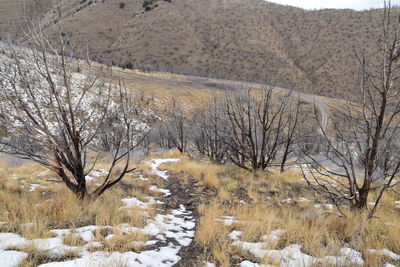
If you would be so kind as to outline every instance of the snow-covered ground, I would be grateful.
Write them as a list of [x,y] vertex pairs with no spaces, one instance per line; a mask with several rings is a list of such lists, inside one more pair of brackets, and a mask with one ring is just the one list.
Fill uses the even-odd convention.
[[[241,248],[241,249],[249,252],[258,258],[269,258],[272,262],[277,263],[282,267],[297,266],[305,267],[312,266],[319,264],[328,264],[336,266],[353,265],[363,265],[364,263],[361,253],[358,252],[350,248],[341,248],[339,256],[329,256],[322,258],[316,258],[303,253],[302,253],[300,245],[294,244],[286,247],[280,250],[275,250],[265,249],[271,242],[275,242],[279,240],[279,236],[286,231],[280,230],[275,230],[270,234],[262,237],[260,242],[253,243],[241,241],[236,238],[238,234],[232,239],[235,240],[232,244]],[[243,266],[252,266],[247,263]]]
[[[161,212],[152,219],[148,219],[146,225],[142,228],[133,227],[127,224],[122,224],[118,226],[87,226],[74,229],[53,229],[51,231],[55,237],[44,239],[39,239],[29,240],[15,233],[0,233],[0,265],[6,267],[18,266],[29,254],[19,251],[29,247],[34,247],[37,251],[45,253],[50,256],[61,256],[70,253],[77,255],[77,259],[61,262],[52,262],[40,265],[41,266],[151,266],[172,266],[180,261],[180,257],[178,254],[182,247],[189,246],[193,240],[194,236],[195,221],[192,212],[187,210],[185,205],[181,204],[178,209],[173,209],[166,212]],[[150,240],[145,242],[139,241],[131,241],[138,246],[152,246],[152,249],[145,249],[140,252],[111,252],[100,251],[105,246],[95,238],[95,231],[106,229],[111,233],[117,232],[125,234],[140,232],[150,237]],[[163,205],[162,201],[149,197],[147,202],[141,201],[133,197],[121,199],[122,204],[119,210],[135,207],[144,211],[148,208],[148,205]],[[159,170],[159,165],[168,162],[176,162],[180,159],[154,159],[151,164],[153,174],[160,176],[163,179],[168,179],[168,172]],[[79,247],[64,245],[65,236],[75,235],[87,244]],[[172,194],[169,190],[151,186],[150,190],[162,193],[164,197],[168,197]],[[94,172],[91,175],[95,179],[103,174],[102,171]],[[113,238],[114,234],[109,234],[104,238],[106,240]],[[96,247],[99,251],[91,252],[90,247]]]
[[[286,232],[285,230],[277,229],[268,234],[261,237],[259,242],[247,242],[241,240],[242,232],[234,229],[228,236],[232,241],[232,245],[250,253],[255,257],[260,259],[269,259],[272,263],[277,264],[282,267],[301,267],[322,266],[326,265],[333,266],[364,266],[364,261],[361,253],[349,247],[342,247],[337,256],[327,256],[320,258],[314,257],[306,254],[301,251],[302,246],[295,244],[290,245],[280,250],[276,249],[265,249],[269,246],[272,246],[278,242],[280,238],[280,236]],[[387,257],[396,261],[400,260],[400,256],[387,249],[376,250],[374,249],[369,249],[368,253],[376,253]],[[227,226],[231,226],[234,224],[240,224],[240,221],[231,216],[224,216],[216,220],[219,221]],[[256,267],[267,266],[261,264],[252,262],[246,260],[240,263],[240,267]],[[205,266],[216,266],[212,263],[206,262]],[[388,263],[386,266],[390,266]]]

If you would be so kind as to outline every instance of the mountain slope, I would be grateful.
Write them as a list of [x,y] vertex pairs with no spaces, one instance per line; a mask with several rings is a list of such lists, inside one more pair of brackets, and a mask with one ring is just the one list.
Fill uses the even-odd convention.
[[60,0],[0,0],[0,39],[13,38],[15,33],[16,34],[20,33],[18,29],[20,25],[33,18],[42,17],[52,8],[54,3]]
[[354,94],[355,90],[354,56],[353,49],[360,50],[364,48],[367,54],[374,54],[373,44],[379,35],[381,10],[358,12],[350,10],[332,10],[310,11],[275,4],[260,0],[170,0],[150,0],[152,9],[148,11],[143,10],[143,0],[61,0],[62,14],[60,19],[54,7],[44,16],[43,24],[61,26],[63,34],[69,36],[71,44],[79,56],[85,56],[89,47],[93,59],[121,65],[145,67],[167,71],[173,71],[208,76],[260,82],[292,88],[329,96],[345,98]]

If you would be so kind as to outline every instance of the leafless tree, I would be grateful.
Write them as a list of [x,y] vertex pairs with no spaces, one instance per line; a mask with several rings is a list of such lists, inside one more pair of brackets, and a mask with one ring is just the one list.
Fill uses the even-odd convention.
[[280,170],[282,174],[285,170],[285,167],[289,158],[293,155],[296,150],[299,150],[298,144],[306,137],[309,136],[312,131],[307,124],[308,119],[309,121],[308,111],[302,108],[300,97],[298,94],[296,98],[294,95],[289,94],[290,98],[286,101],[286,105],[284,111],[285,117],[284,130],[282,134],[282,154],[280,162]]
[[[225,100],[225,106],[228,126],[225,141],[227,148],[227,154],[231,161],[240,167],[249,170],[255,170],[260,169],[265,170],[273,164],[279,151],[283,148],[283,138],[285,131],[285,126],[289,125],[285,109],[290,98],[287,94],[274,91],[271,87],[264,90],[249,90],[245,93],[241,92],[226,95]],[[288,140],[286,156],[293,142]]]
[[198,109],[192,119],[193,123],[192,124],[193,129],[192,140],[193,143],[198,152],[208,157],[212,162],[221,163],[226,159],[226,146],[224,142],[226,130],[226,115],[223,109],[223,101],[217,97],[213,97],[210,101]]
[[360,71],[359,87],[360,97],[355,101],[337,107],[331,114],[332,130],[328,132],[322,129],[324,149],[324,159],[306,152],[308,170],[304,172],[304,177],[314,189],[330,198],[342,213],[340,204],[344,201],[349,203],[352,210],[366,210],[371,191],[378,191],[378,196],[373,201],[374,205],[369,212],[369,218],[374,216],[382,196],[387,189],[392,188],[398,184],[394,178],[400,174],[400,100],[399,96],[400,38],[399,34],[400,18],[399,14],[393,15],[396,10],[391,8],[390,3],[385,5],[382,22],[382,33],[377,43],[376,57],[368,57],[362,52],[355,52]]
[[157,145],[162,148],[169,149],[171,149],[175,147],[174,137],[173,133],[172,133],[169,121],[165,121],[167,122],[161,122],[156,125],[153,127],[149,136],[149,142]]
[[[121,84],[106,83],[102,78],[102,69],[93,78],[94,69],[81,62],[75,61],[66,54],[68,43],[60,33],[59,41],[51,44],[39,28],[33,28],[30,33],[29,40],[34,49],[28,49],[21,46],[7,45],[4,49],[6,56],[1,58],[0,85],[0,98],[2,103],[0,107],[0,125],[7,132],[0,139],[0,151],[17,157],[34,161],[55,172],[71,191],[80,199],[96,198],[123,179],[125,175],[133,170],[130,166],[130,153],[143,139],[144,126],[135,121],[136,105],[130,92]],[[108,148],[112,154],[110,166],[102,184],[89,193],[85,177],[95,168],[98,158],[104,150],[103,141],[106,136]],[[77,63],[86,75],[75,73]]]
[[187,148],[187,146],[189,139],[190,131],[189,120],[182,109],[182,108],[179,107],[172,112],[171,118],[169,122],[170,131],[174,145],[181,153],[185,152]]

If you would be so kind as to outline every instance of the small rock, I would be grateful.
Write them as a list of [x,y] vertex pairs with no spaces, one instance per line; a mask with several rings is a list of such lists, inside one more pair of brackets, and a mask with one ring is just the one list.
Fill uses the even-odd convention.
[[196,199],[194,198],[190,198],[188,199],[184,202],[188,205],[192,204],[195,200],[196,202]]
[[232,261],[235,262],[241,262],[243,259],[244,258],[239,255],[235,254],[232,258]]

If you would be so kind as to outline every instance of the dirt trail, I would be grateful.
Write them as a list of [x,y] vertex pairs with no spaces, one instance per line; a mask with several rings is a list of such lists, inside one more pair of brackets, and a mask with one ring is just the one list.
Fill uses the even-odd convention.
[[[168,180],[165,180],[166,189],[170,191],[171,195],[165,199],[165,206],[166,210],[176,209],[183,205],[191,214],[196,225],[194,230],[196,231],[198,226],[199,218],[198,210],[197,209],[200,204],[216,193],[211,189],[205,188],[197,181],[191,177],[188,177],[187,182],[182,179],[181,174],[169,174]],[[181,260],[174,266],[181,267],[201,266],[204,264],[201,260],[200,256],[203,252],[204,248],[196,242],[194,238],[193,239],[189,246],[184,246],[177,255],[181,257]]]
[[165,180],[165,187],[169,192],[170,194],[164,197],[164,206],[166,213],[173,213],[177,210],[185,211],[174,215],[176,218],[181,220],[182,224],[190,223],[194,223],[195,227],[186,231],[186,235],[189,234],[191,239],[190,243],[188,242],[184,245],[178,243],[172,238],[167,238],[164,243],[171,243],[177,246],[182,246],[177,255],[180,257],[179,262],[173,266],[201,266],[202,263],[198,257],[202,251],[201,247],[197,245],[194,239],[199,217],[197,212],[197,208],[201,201],[201,196],[196,192],[202,191],[198,182],[189,176],[187,183],[183,183],[183,179],[181,179],[180,174],[172,174],[159,169],[158,166],[162,163],[176,161],[173,159],[168,159],[164,160],[153,160],[152,167],[153,173]]
[[[174,209],[180,205],[184,205],[188,211],[191,211],[193,217],[197,228],[198,224],[198,217],[197,208],[200,202],[199,196],[196,192],[197,187],[198,189],[197,183],[193,179],[189,179],[189,183],[187,184],[182,183],[182,179],[179,178],[178,175],[171,175],[166,183],[166,187],[171,193],[171,197],[166,200],[166,208],[170,209]],[[196,243],[194,239],[190,245],[182,248],[178,254],[182,258],[175,266],[189,267],[190,266],[201,266],[201,263],[198,258],[202,250]]]

